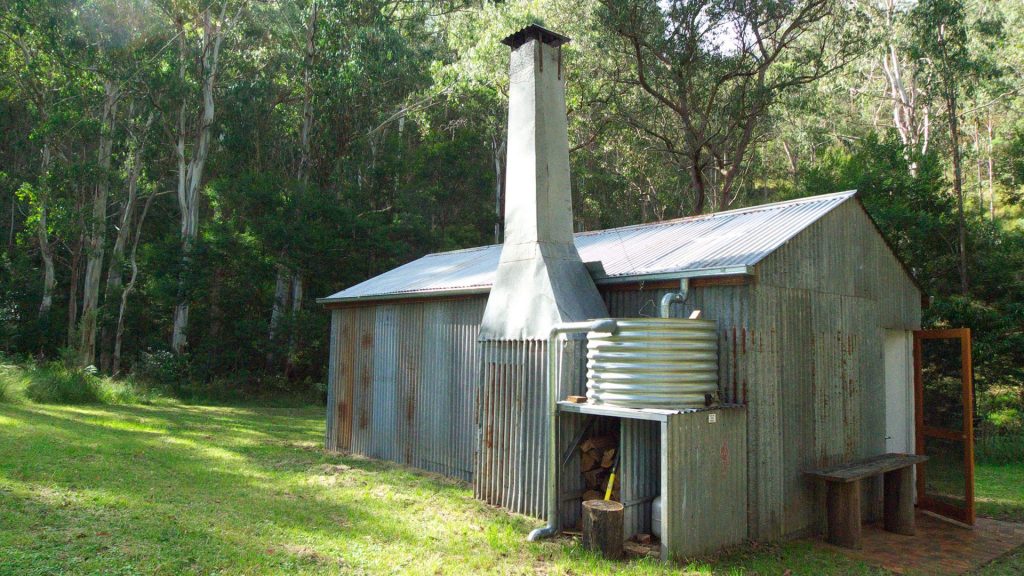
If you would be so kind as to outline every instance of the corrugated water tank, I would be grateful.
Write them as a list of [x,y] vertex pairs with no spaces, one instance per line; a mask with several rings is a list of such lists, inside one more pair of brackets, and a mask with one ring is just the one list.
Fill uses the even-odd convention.
[[718,386],[718,341],[715,321],[672,318],[632,318],[616,320],[619,329],[616,334],[588,333],[587,394],[589,403],[638,408],[676,408],[705,406],[707,395],[716,395]]

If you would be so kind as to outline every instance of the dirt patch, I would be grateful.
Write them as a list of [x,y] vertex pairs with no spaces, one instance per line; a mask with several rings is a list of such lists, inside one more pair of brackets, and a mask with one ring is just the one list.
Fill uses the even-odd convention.
[[324,566],[332,565],[342,567],[347,565],[345,561],[341,558],[333,558],[319,552],[310,546],[306,546],[290,544],[286,544],[273,548],[268,548],[265,553],[269,554],[284,553],[295,557],[305,563],[309,563]]
[[313,548],[309,546],[305,546],[286,544],[281,547],[282,551],[306,560],[311,560],[320,563],[325,563],[331,560],[327,557],[319,553]]
[[309,465],[309,460],[304,458],[283,458],[268,461],[265,463],[266,467],[273,470],[290,471],[297,471]]
[[344,464],[332,464],[328,463],[320,466],[319,469],[319,473],[323,475],[338,475],[353,470],[353,468]]
[[329,487],[338,486],[352,486],[366,484],[364,471],[344,464],[339,464],[325,463],[310,470],[311,474],[307,483],[317,486]]

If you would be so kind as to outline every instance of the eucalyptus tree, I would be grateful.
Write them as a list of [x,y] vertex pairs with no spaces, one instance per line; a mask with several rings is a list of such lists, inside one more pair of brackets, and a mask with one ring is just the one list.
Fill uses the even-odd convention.
[[223,64],[221,59],[225,38],[234,31],[245,9],[245,0],[168,0],[160,5],[176,52],[176,59],[163,59],[153,78],[160,86],[152,90],[152,99],[161,112],[161,125],[175,158],[177,182],[175,188],[180,217],[180,245],[181,257],[177,301],[174,308],[171,347],[178,354],[186,351],[192,293],[189,288],[189,275],[192,270],[193,254],[199,234],[200,220],[200,194],[204,181],[204,173],[211,147],[218,94],[218,82]]
[[[136,112],[136,103],[132,102],[127,111],[125,144],[120,176],[123,183],[123,196],[118,203],[118,209],[115,218],[115,239],[111,248],[103,300],[100,333],[100,367],[102,371],[116,374],[120,371],[122,343],[129,296],[133,291],[138,277],[137,250],[148,209],[157,194],[151,189],[144,199],[139,190],[147,188],[144,175],[145,154],[156,112],[149,108]],[[124,285],[124,277],[126,264],[130,270],[129,283]]]
[[917,158],[928,153],[931,140],[932,123],[931,96],[928,83],[922,81],[921,70],[924,62],[913,53],[911,29],[913,3],[906,0],[871,0],[865,3],[865,12],[873,16],[872,31],[880,47],[879,66],[885,85],[883,93],[891,107],[892,124],[905,148],[908,167],[912,174],[917,174]]
[[665,154],[688,172],[692,194],[692,213],[725,208],[736,199],[736,186],[751,148],[764,134],[765,122],[780,96],[796,87],[814,82],[844,66],[856,53],[858,19],[837,0],[786,0],[775,2],[748,2],[740,0],[674,0],[658,3],[622,3],[604,0],[603,23],[621,39],[613,47],[622,57],[631,60],[633,74],[620,80],[642,92],[659,113],[648,113],[630,120]]
[[81,65],[88,73],[86,79],[95,84],[98,97],[95,163],[96,173],[90,196],[91,212],[85,231],[85,247],[86,261],[82,294],[82,306],[78,332],[78,361],[81,366],[92,365],[95,359],[100,305],[101,276],[104,268],[108,226],[107,217],[111,184],[113,176],[111,167],[117,130],[118,110],[132,73],[131,67],[136,61],[137,36],[144,33],[144,7],[132,1],[114,1],[90,2],[77,12],[76,17],[83,44]]
[[23,3],[0,15],[0,38],[3,42],[6,74],[30,113],[35,124],[30,137],[38,145],[38,162],[35,180],[20,184],[18,196],[30,207],[32,212],[27,222],[34,230],[42,266],[42,289],[38,311],[40,319],[47,318],[52,307],[56,278],[51,212],[53,200],[50,180],[54,159],[53,132],[59,121],[52,121],[54,110],[59,104],[59,98],[65,86],[63,64],[53,48],[60,45],[68,26],[65,18],[60,18],[60,13],[51,15],[45,3]]
[[[292,176],[298,186],[304,190],[308,188],[313,159],[311,145],[315,120],[314,109],[314,75],[321,44],[317,42],[317,31],[321,7],[318,0],[312,0],[304,8],[305,13],[294,28],[298,33],[290,36],[296,44],[282,47],[285,51],[299,56],[301,69],[301,84],[293,89],[300,94],[295,99],[301,104],[296,120],[298,136],[297,140],[298,158],[295,162]],[[302,308],[305,288],[304,276],[300,271],[292,270],[284,259],[287,255],[283,254],[276,266],[275,287],[268,334],[269,345],[267,355],[268,365],[272,365],[275,358],[274,352],[279,325],[290,303],[292,317]],[[287,91],[292,92],[293,88],[288,86]],[[294,348],[294,341],[289,347]]]
[[945,108],[953,170],[953,187],[957,202],[958,242],[958,263],[961,293],[967,294],[969,287],[962,161],[960,142],[959,94],[970,85],[962,82],[971,76],[973,64],[968,48],[968,38],[963,3],[959,0],[923,0],[913,9],[912,18],[914,25],[914,54],[929,64],[921,73],[936,77],[939,92]]

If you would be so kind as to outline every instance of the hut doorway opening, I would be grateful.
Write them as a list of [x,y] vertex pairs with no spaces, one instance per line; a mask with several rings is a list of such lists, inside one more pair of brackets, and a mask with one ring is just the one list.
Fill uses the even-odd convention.
[[895,329],[885,330],[884,355],[884,371],[886,400],[885,405],[886,437],[886,452],[907,454],[915,452],[914,415],[913,344],[913,331]]

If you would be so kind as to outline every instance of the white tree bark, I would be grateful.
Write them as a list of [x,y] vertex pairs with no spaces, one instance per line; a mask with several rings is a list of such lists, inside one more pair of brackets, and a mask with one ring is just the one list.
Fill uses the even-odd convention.
[[[930,124],[928,98],[916,84],[913,73],[905,76],[903,72],[905,65],[894,42],[887,42],[881,61],[882,71],[887,84],[887,94],[892,106],[893,122],[902,143],[906,151],[905,155],[910,173],[916,175],[918,166],[912,155],[927,153],[930,139]],[[897,6],[893,0],[887,0],[884,27],[891,38],[897,34],[895,23]]]
[[104,98],[97,155],[97,164],[100,168],[101,176],[94,188],[92,213],[86,234],[86,265],[83,292],[82,313],[79,326],[78,364],[83,367],[93,364],[95,357],[99,296],[106,238],[106,220],[109,189],[109,175],[118,101],[120,92],[118,87],[111,79],[104,79]]
[[119,309],[115,333],[114,345],[112,355],[112,374],[116,375],[120,373],[121,356],[124,328],[124,322],[129,296],[134,289],[138,275],[137,250],[144,222],[155,194],[151,194],[147,199],[145,204],[136,224],[132,248],[129,259],[131,271],[129,282],[121,294]]
[[42,162],[40,179],[42,191],[38,194],[40,205],[40,212],[36,228],[37,237],[40,247],[40,253],[43,265],[43,289],[41,302],[39,310],[39,317],[43,318],[48,315],[52,307],[54,289],[56,284],[53,249],[49,239],[47,219],[47,201],[48,177],[51,161],[51,155],[49,145],[44,142],[42,152]]
[[[214,94],[217,77],[219,56],[227,24],[224,19],[228,2],[224,0],[214,23],[209,8],[203,12],[200,70],[202,103],[199,121],[192,134],[187,128],[187,100],[183,98],[179,111],[176,151],[178,166],[178,180],[177,195],[181,220],[182,275],[179,281],[178,302],[175,307],[173,321],[172,348],[176,353],[183,353],[187,346],[187,334],[190,304],[185,284],[191,267],[192,254],[198,233],[199,193],[211,141],[211,130],[215,115],[215,103]],[[179,78],[184,84],[187,47],[183,30],[179,30]],[[186,142],[190,135],[193,142],[190,154],[186,154]]]
[[277,336],[277,329],[287,307],[288,289],[290,282],[290,274],[284,266],[278,266],[276,278],[274,299],[272,307],[272,313],[268,337],[270,344],[270,350],[268,350],[267,358],[268,364],[272,362],[273,358],[272,350]]
[[[148,131],[154,119],[152,111],[148,116],[141,133],[134,137],[125,167],[126,182],[125,198],[118,220],[117,235],[111,253],[104,298],[104,307],[112,306],[114,301],[119,299],[122,291],[126,248],[133,233],[135,211],[138,199],[138,186],[142,168],[142,158]],[[101,327],[100,346],[100,367],[103,372],[113,372],[112,364],[115,329],[107,322]],[[129,118],[134,115],[129,111]]]
[[[311,144],[314,117],[312,76],[314,62],[317,55],[315,41],[319,10],[318,2],[314,1],[311,5],[307,21],[303,61],[303,104],[301,114],[300,137],[300,157],[295,179],[303,185],[308,183],[312,165]],[[274,298],[269,333],[269,346],[267,356],[268,369],[273,366],[275,341],[280,322],[288,308],[289,294],[289,285],[291,294],[290,300],[291,304],[289,315],[294,317],[302,307],[303,281],[301,274],[288,269],[283,262],[278,264]],[[293,350],[296,344],[294,332],[289,338],[289,350]]]
[[494,238],[495,244],[500,244],[503,242],[502,225],[503,212],[502,207],[502,195],[504,184],[503,164],[505,160],[505,155],[506,139],[502,136],[499,143],[497,137],[492,136],[492,145],[495,175],[495,211],[496,219],[494,229]]

